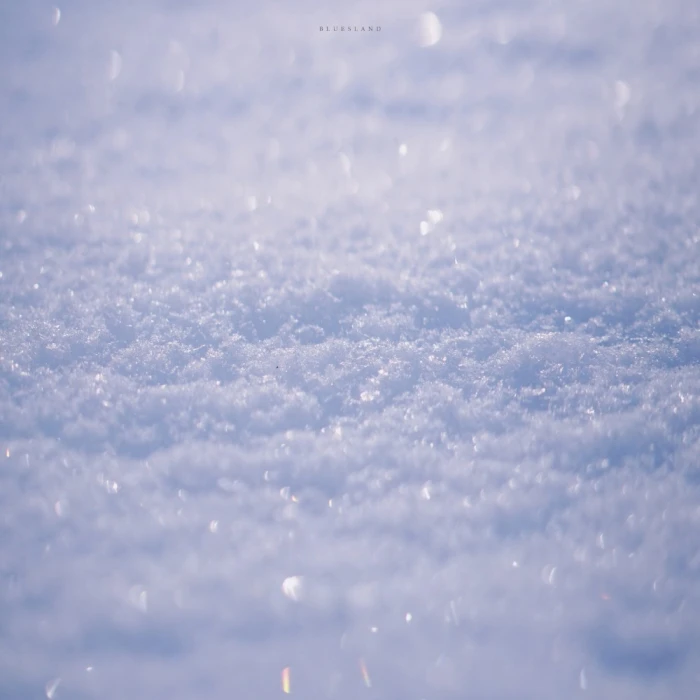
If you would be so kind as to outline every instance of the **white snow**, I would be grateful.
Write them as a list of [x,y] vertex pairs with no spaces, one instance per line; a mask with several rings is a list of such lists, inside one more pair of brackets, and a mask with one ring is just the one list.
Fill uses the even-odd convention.
[[700,7],[695,0],[596,0],[446,1],[430,8],[413,0],[344,3],[142,0],[137,3],[26,0],[0,10],[0,699],[279,698],[286,667],[290,694],[301,698],[442,700],[588,697],[637,700],[696,698],[700,671]]

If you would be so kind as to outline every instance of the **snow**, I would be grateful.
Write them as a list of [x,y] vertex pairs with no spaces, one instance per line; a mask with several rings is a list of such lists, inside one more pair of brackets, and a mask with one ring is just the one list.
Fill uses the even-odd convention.
[[[28,0],[0,10],[0,697],[74,699],[279,697],[431,700],[590,697],[641,700],[696,697],[700,665],[700,199],[700,6],[693,0],[551,0],[352,3],[143,0],[138,3]],[[343,23],[380,31],[332,32]]]

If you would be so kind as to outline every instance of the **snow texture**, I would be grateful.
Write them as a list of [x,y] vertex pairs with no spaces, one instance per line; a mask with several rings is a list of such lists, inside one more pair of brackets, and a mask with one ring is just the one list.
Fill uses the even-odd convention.
[[[7,0],[0,7],[0,692],[1,699],[260,698],[407,700],[611,698],[618,700],[696,698],[700,681],[700,6],[696,0],[445,0],[429,8],[413,0],[344,3],[147,0],[115,2]],[[332,32],[348,22],[380,32]]]

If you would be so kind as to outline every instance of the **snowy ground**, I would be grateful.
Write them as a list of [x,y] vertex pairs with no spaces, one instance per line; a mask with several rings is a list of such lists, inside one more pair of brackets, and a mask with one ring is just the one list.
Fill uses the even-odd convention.
[[[447,0],[429,8],[413,0],[353,3],[150,0],[114,3],[67,0],[57,12],[49,1],[6,2],[0,8],[0,692],[2,700],[280,698],[282,669],[289,668],[289,694],[308,700],[558,699],[576,696],[637,700],[698,697],[700,670],[700,7],[696,0]],[[319,32],[319,25],[381,25],[374,34]],[[440,41],[433,27],[419,19],[429,9],[442,21]]]

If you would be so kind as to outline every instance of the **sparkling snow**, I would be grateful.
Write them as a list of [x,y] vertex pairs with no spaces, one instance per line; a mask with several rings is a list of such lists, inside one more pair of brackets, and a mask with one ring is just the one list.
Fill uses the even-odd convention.
[[[696,0],[447,1],[432,7],[410,0],[347,3],[142,0],[137,3],[29,0],[2,5],[0,17],[0,699],[270,698],[416,700],[608,698],[634,700],[698,697],[700,678],[700,6]],[[319,32],[319,26],[341,25],[381,31]]]

